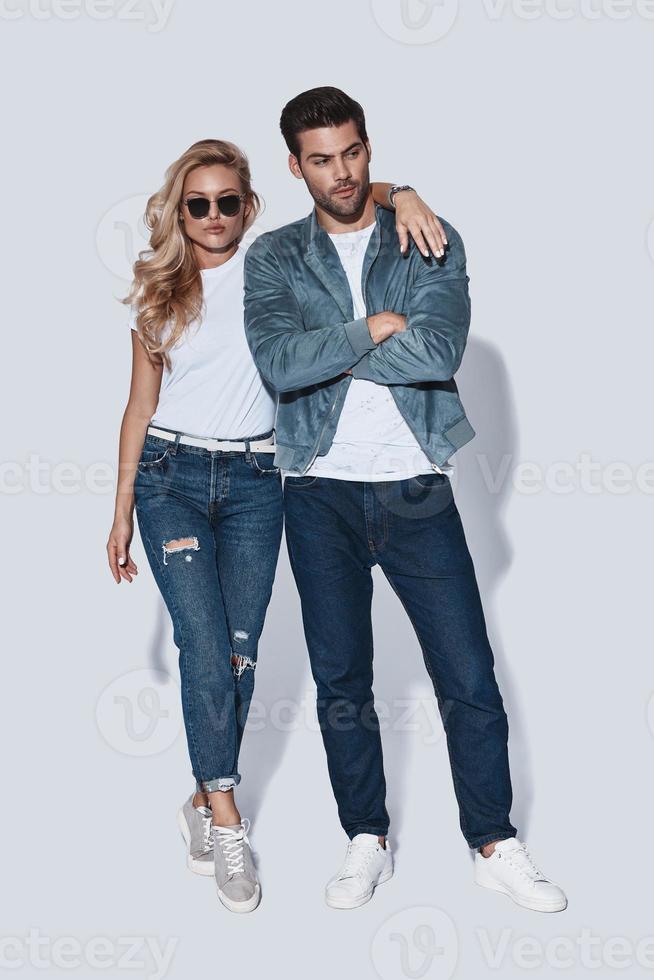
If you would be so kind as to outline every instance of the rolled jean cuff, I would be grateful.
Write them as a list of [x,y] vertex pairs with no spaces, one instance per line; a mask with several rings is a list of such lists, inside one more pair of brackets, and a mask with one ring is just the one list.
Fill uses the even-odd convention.
[[197,792],[211,793],[220,791],[226,792],[232,789],[240,783],[241,779],[240,774],[234,774],[228,777],[220,777],[209,780],[196,780],[196,786]]
[[517,835],[517,831],[513,828],[512,832],[505,831],[488,834],[482,837],[470,840],[468,842],[470,848],[477,849],[489,843],[506,839]]
[[368,833],[377,836],[381,836],[385,837],[388,836],[388,826],[380,828],[366,825],[362,825],[346,832],[349,839],[352,840],[357,834],[364,833]]
[[378,347],[377,343],[373,340],[369,330],[366,316],[355,320],[345,323],[345,331],[346,335],[355,355],[361,357],[367,352]]

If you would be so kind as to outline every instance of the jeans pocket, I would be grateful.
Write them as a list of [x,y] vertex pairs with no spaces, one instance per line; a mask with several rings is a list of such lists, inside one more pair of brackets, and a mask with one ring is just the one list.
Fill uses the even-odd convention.
[[419,474],[411,478],[411,481],[423,488],[430,488],[436,486],[441,486],[449,483],[449,477],[445,474],[441,473],[435,472],[429,473]]
[[246,459],[254,470],[260,473],[276,475],[280,473],[280,468],[273,464],[274,453],[250,452]]
[[302,488],[312,486],[318,479],[318,475],[300,476],[294,476],[288,475],[285,479],[284,487]]
[[143,448],[137,465],[139,469],[146,470],[150,468],[158,466],[164,463],[170,451],[170,445],[164,449],[160,448],[153,449],[151,448]]

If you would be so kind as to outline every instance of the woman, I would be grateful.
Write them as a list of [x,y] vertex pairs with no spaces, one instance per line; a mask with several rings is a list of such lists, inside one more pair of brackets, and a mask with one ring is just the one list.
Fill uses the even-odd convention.
[[[109,564],[116,582],[132,581],[138,570],[130,554],[134,508],[147,558],[172,620],[179,660],[183,714],[195,788],[177,815],[191,871],[215,876],[221,902],[233,912],[253,911],[261,894],[248,840],[249,820],[242,820],[233,795],[239,781],[238,756],[253,689],[259,639],[270,598],[282,532],[282,492],[280,472],[273,464],[275,399],[259,375],[248,348],[243,325],[243,235],[261,210],[245,155],[232,143],[205,139],[191,146],[167,171],[164,186],[148,200],[146,212],[151,248],[135,262],[133,286],[124,302],[131,304],[132,372],[130,392],[121,427],[115,515],[107,546]],[[405,244],[409,229],[422,249],[425,239],[436,253],[443,248],[444,233],[435,216],[413,192],[397,198],[398,229]],[[376,202],[388,207],[388,184],[372,185]]]

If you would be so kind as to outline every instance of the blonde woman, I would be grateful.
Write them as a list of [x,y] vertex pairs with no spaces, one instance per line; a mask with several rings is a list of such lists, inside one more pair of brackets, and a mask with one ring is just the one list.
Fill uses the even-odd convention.
[[[259,640],[271,594],[283,525],[281,475],[273,460],[276,399],[259,375],[246,341],[243,317],[243,235],[261,210],[246,157],[233,143],[209,139],[194,144],[167,169],[164,186],[148,200],[146,215],[151,247],[135,262],[132,288],[124,301],[131,307],[132,367],[131,388],[120,431],[119,470],[114,521],[107,544],[108,560],[115,582],[132,582],[139,571],[130,553],[135,509],[142,541],[153,574],[171,617],[179,659],[183,716],[195,788],[177,814],[190,870],[215,877],[219,898],[230,911],[247,913],[258,906],[261,891],[248,840],[249,821],[238,810],[233,793],[241,778],[238,768],[239,752],[253,690]],[[397,198],[397,225],[405,245],[410,232],[422,248],[442,249],[444,232],[432,213],[412,191]],[[388,208],[389,184],[373,185],[374,199]]]

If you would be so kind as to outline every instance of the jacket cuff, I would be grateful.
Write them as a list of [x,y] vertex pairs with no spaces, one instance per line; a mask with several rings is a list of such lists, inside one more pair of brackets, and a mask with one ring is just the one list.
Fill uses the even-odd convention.
[[369,331],[366,318],[364,317],[345,323],[345,332],[351,346],[355,355],[359,357],[378,346],[372,338]]
[[350,372],[353,378],[368,380],[375,380],[371,376],[371,372],[367,370],[368,362],[368,357],[364,355],[350,370]]

